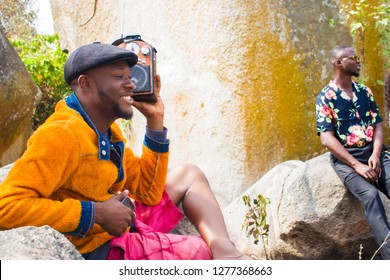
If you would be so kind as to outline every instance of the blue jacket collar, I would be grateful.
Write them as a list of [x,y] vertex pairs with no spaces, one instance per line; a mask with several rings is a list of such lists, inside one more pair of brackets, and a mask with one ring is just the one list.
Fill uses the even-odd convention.
[[110,141],[109,137],[111,136],[111,130],[109,130],[109,136],[106,134],[99,131],[92,122],[80,103],[75,93],[73,93],[65,99],[66,104],[71,108],[78,112],[83,118],[88,125],[95,131],[98,137],[99,155],[99,159],[106,160],[110,160],[109,153],[110,153],[109,149]]

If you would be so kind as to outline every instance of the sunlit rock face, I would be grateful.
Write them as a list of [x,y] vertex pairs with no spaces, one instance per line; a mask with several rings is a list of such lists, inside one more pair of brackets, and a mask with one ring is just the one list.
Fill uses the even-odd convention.
[[38,88],[37,88],[15,50],[9,42],[4,33],[0,29],[0,129],[0,166],[13,162],[24,152],[27,140],[31,134],[30,117],[33,111],[35,99],[38,94]]
[[[364,209],[362,205],[348,190],[343,184],[334,171],[330,163],[329,153],[324,153],[305,162],[294,160],[284,162],[274,167],[244,193],[250,197],[253,206],[253,200],[260,194],[272,201],[266,207],[266,218],[265,223],[269,225],[268,238],[267,243],[259,236],[259,242],[255,246],[253,235],[245,231],[246,227],[240,228],[250,208],[245,206],[241,198],[236,198],[224,210],[224,215],[229,233],[232,240],[240,250],[255,255],[261,259],[304,259],[308,260],[331,259],[344,259],[357,260],[361,252],[361,259],[369,259],[376,255],[375,253],[379,246],[375,241],[370,227],[364,214]],[[390,213],[390,201],[384,195],[380,194],[388,218]],[[251,217],[248,221],[254,221]]]
[[[111,43],[122,35],[141,34],[142,38],[157,48],[157,69],[162,78],[162,95],[166,111],[165,122],[171,141],[170,168],[185,162],[197,164],[205,171],[218,199],[223,206],[246,190],[271,168],[284,161],[293,159],[306,160],[324,152],[315,130],[315,97],[332,76],[328,59],[330,50],[336,45],[353,45],[354,41],[346,28],[337,23],[333,28],[328,24],[331,18],[338,22],[341,5],[352,1],[328,1],[251,0],[231,1],[217,0],[213,1],[199,0],[185,1],[173,0],[116,1],[112,0],[92,1],[71,1],[51,0],[55,29],[59,34],[62,46],[71,51],[81,45],[97,41]],[[380,56],[381,52],[376,45],[379,35],[374,31],[366,31],[366,40],[364,73],[369,77],[367,83],[372,89],[379,105],[383,109],[383,88],[374,82],[383,79],[383,60]],[[136,152],[140,152],[145,124],[142,116],[136,114],[133,120],[129,144]]]

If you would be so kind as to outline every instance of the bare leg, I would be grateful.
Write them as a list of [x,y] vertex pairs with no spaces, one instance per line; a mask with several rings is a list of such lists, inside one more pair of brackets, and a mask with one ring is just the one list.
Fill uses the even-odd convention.
[[220,207],[211,190],[208,180],[202,171],[197,167],[193,165],[184,165],[170,171],[168,175],[166,189],[172,201],[178,206],[181,202],[185,214],[198,231],[209,247],[212,253],[214,259],[253,259],[246,255],[242,254],[234,245],[229,238],[223,216]]

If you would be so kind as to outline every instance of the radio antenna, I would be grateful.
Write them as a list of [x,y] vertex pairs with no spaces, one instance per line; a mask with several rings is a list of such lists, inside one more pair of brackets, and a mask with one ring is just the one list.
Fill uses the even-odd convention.
[[123,38],[124,24],[124,12],[125,8],[124,10],[125,4],[125,0],[122,0],[122,17],[121,22],[122,20],[121,25],[121,38]]

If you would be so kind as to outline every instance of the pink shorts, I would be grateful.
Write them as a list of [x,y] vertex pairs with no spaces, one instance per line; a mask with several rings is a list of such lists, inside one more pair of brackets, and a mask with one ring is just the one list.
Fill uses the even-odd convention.
[[155,206],[150,206],[135,202],[135,210],[137,218],[130,232],[126,232],[122,236],[114,238],[111,242],[110,249],[107,259],[112,260],[206,260],[211,259],[211,253],[207,245],[202,238],[195,236],[187,236],[168,233],[175,228],[183,217],[183,215],[179,208],[171,201],[165,190],[161,202]]

